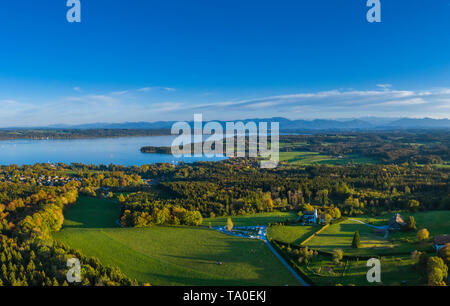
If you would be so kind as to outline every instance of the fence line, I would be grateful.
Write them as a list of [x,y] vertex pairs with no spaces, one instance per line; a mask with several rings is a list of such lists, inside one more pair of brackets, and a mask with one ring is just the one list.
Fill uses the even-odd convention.
[[303,241],[300,245],[302,246],[304,245],[312,239],[317,235],[318,235],[324,230],[330,226],[330,224],[328,224],[324,226],[320,229],[314,233],[309,237]]

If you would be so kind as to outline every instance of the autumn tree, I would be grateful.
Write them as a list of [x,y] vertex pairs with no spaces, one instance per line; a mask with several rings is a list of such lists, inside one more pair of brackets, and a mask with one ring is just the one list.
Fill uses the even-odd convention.
[[408,208],[413,211],[415,211],[419,209],[420,205],[420,204],[417,200],[413,199],[408,202]]
[[420,241],[424,241],[429,239],[429,232],[428,230],[424,228],[424,229],[419,230],[417,233],[417,240]]
[[427,267],[428,285],[431,286],[445,286],[445,279],[447,278],[448,272],[448,268],[446,264],[444,262],[442,258],[434,256],[428,259]]
[[338,264],[343,258],[344,253],[342,249],[335,249],[333,252],[333,259],[334,263]]
[[262,206],[265,211],[272,211],[274,206],[273,201],[271,197],[271,193],[269,192],[265,193],[264,193],[262,197]]
[[120,194],[118,197],[119,204],[120,203],[124,203],[126,199],[125,198],[123,194]]
[[331,215],[327,213],[324,218],[326,224],[330,224],[332,220],[332,216]]
[[227,230],[231,232],[232,231],[234,226],[232,221],[231,218],[228,218],[227,221]]
[[333,210],[333,214],[335,219],[337,219],[341,218],[341,210],[340,212],[339,208],[335,207]]
[[406,229],[409,231],[416,231],[417,229],[416,222],[414,216],[410,216],[407,221],[407,224]]
[[450,265],[450,243],[447,243],[446,245],[439,250],[439,257],[441,257],[447,265]]

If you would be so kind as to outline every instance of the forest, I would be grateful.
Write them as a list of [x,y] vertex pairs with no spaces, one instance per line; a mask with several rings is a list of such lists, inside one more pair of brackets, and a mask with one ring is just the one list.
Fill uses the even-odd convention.
[[[293,212],[299,215],[306,210],[317,209],[327,222],[341,217],[376,216],[395,211],[424,212],[450,209],[449,167],[435,165],[435,162],[448,162],[448,136],[437,134],[426,137],[420,134],[402,135],[400,140],[391,135],[378,135],[336,136],[285,136],[283,142],[290,142],[290,146],[283,146],[285,150],[301,148],[306,149],[323,150],[330,154],[343,154],[356,151],[361,154],[370,154],[380,159],[380,163],[368,164],[349,163],[344,165],[318,164],[302,166],[285,164],[275,169],[261,169],[257,159],[243,158],[233,158],[218,162],[200,162],[192,164],[153,164],[138,166],[66,164],[38,164],[26,166],[9,165],[0,167],[0,285],[68,285],[65,275],[67,258],[75,257],[80,258],[85,276],[81,285],[137,285],[136,281],[128,278],[118,268],[105,266],[97,259],[84,256],[81,252],[53,239],[52,234],[60,230],[64,220],[64,212],[75,204],[79,195],[117,200],[120,210],[120,226],[125,227],[151,227],[160,225],[181,226],[201,226],[206,218],[249,215],[266,212]],[[372,141],[374,136],[379,139],[379,143]],[[364,142],[372,143],[365,147]],[[357,146],[357,141],[364,145]]]
[[92,129],[0,129],[0,140],[19,139],[79,139],[94,138],[117,137],[153,136],[161,136],[170,135],[170,130],[166,129]]
[[450,160],[450,153],[449,149],[450,141],[450,134],[445,130],[436,130],[432,132],[422,131],[411,132],[403,131],[352,133],[328,134],[304,135],[294,135],[280,136],[280,141],[283,145],[280,149],[281,152],[286,152],[307,151],[336,156],[342,155],[355,154],[366,157],[372,158],[380,163],[387,164],[415,163],[420,164],[441,164]]
[[173,223],[173,206],[192,211],[199,211],[203,217],[244,215],[276,210],[281,211],[300,211],[309,205],[317,206],[321,210],[326,211],[336,207],[346,216],[355,216],[365,214],[378,214],[382,212],[403,209],[424,210],[450,209],[448,178],[449,170],[428,166],[368,165],[338,166],[318,165],[301,168],[295,167],[285,167],[272,170],[261,170],[255,161],[240,159],[235,159],[216,163],[200,163],[193,165],[186,164],[172,169],[172,171],[154,175],[151,170],[139,174],[143,177],[159,177],[160,184],[149,186],[148,190],[130,194],[119,199],[123,204],[123,212],[128,216],[132,212],[147,216],[150,223],[162,208],[167,208],[165,221],[169,223]]
[[[284,153],[296,152],[309,153],[315,153],[329,156],[338,162],[342,163],[346,161],[345,156],[360,157],[373,160],[375,162],[383,164],[400,164],[404,163],[423,164],[443,164],[450,160],[450,153],[448,149],[450,144],[450,137],[448,132],[444,130],[437,130],[432,132],[426,131],[409,132],[401,131],[384,131],[357,133],[318,133],[310,135],[280,135],[280,152],[282,157]],[[164,147],[146,146],[141,148],[142,153],[172,154],[172,147]],[[248,156],[249,146],[249,141],[246,137],[245,142],[246,157]],[[215,144],[203,142],[203,146],[208,145],[214,150]],[[194,153],[194,146],[191,144],[190,152]],[[226,152],[225,140],[224,142],[223,152]],[[235,145],[235,154],[237,150],[237,146]],[[235,136],[235,144],[237,140]]]

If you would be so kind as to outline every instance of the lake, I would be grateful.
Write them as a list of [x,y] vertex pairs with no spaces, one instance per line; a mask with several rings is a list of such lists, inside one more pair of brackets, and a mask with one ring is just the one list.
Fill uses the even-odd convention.
[[56,163],[60,162],[68,164],[73,163],[78,163],[99,165],[103,164],[107,165],[111,163],[114,164],[127,166],[160,163],[176,163],[181,161],[189,163],[199,161],[216,161],[225,159],[223,158],[209,158],[203,157],[191,158],[185,157],[177,159],[171,155],[157,154],[145,154],[140,152],[140,148],[144,146],[170,146],[173,140],[177,136],[154,136],[150,137],[133,137],[111,138],[81,139],[57,140],[32,140],[28,139],[20,140],[0,140],[0,165],[8,165],[12,164],[23,165],[31,165],[37,163]]

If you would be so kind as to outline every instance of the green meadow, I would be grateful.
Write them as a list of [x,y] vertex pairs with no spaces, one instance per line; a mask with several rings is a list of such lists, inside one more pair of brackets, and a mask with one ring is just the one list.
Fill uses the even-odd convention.
[[303,151],[305,152],[280,152],[280,162],[282,162],[294,165],[309,165],[316,164],[343,165],[348,163],[365,164],[373,164],[378,163],[373,159],[368,157],[364,157],[356,154],[347,155],[340,158],[330,156],[321,154],[317,152]]
[[304,226],[298,225],[289,225],[285,226],[279,225],[269,227],[267,230],[267,234],[268,238],[281,242],[294,245],[298,245],[310,236],[321,228],[321,226],[317,225]]
[[[247,226],[266,225],[270,223],[282,222],[290,220],[296,220],[298,216],[293,212],[271,212],[269,213],[260,213],[251,215],[241,216],[230,216],[232,221],[235,226]],[[210,224],[213,226],[226,226],[228,217],[218,217],[216,218],[207,218],[203,220],[203,225],[207,226]]]
[[[333,286],[338,284],[363,286],[376,285],[424,285],[426,281],[423,276],[415,267],[411,254],[415,250],[426,251],[430,254],[434,254],[431,241],[432,237],[436,235],[450,233],[450,211],[431,211],[414,213],[401,213],[405,220],[412,214],[415,218],[418,229],[427,228],[430,233],[430,240],[423,242],[418,242],[416,238],[416,232],[392,232],[386,239],[383,234],[376,234],[373,228],[356,221],[360,221],[376,226],[382,226],[387,225],[392,214],[388,213],[377,217],[353,217],[329,227],[306,244],[308,247],[331,253],[336,249],[342,249],[345,255],[366,256],[380,258],[382,269],[381,284],[371,284],[367,282],[366,275],[367,271],[366,260],[357,258],[349,259],[348,258],[337,264],[333,262],[330,256],[319,255],[311,260],[304,269],[310,279],[317,285]],[[289,225],[287,226],[272,226],[267,231],[268,237],[286,244],[298,245],[320,228],[316,226],[309,226]],[[359,231],[361,238],[361,248],[353,249],[351,245],[355,231]]]
[[[386,238],[381,234],[375,233],[373,228],[349,219],[354,219],[374,225],[379,226],[388,224],[391,214],[386,214],[382,216],[366,218],[367,217],[350,218],[343,222],[331,226],[306,244],[312,248],[331,252],[335,249],[339,248],[343,249],[345,254],[350,255],[385,255],[402,253],[406,254],[418,250],[425,250],[430,251],[432,247],[431,241],[421,242],[417,242],[416,236],[416,232],[393,232]],[[415,218],[418,229],[427,228],[430,233],[430,238],[436,235],[445,234],[450,232],[450,211],[429,211],[431,212],[407,213],[402,214],[405,220],[412,214]],[[361,241],[361,248],[355,250],[351,246],[353,236],[356,231],[360,231]]]
[[367,260],[345,260],[337,265],[328,258],[321,256],[312,260],[308,265],[306,269],[308,276],[312,279],[315,284],[323,286],[335,286],[339,284],[346,286],[352,285],[361,286],[377,286],[382,285],[395,286],[399,286],[403,284],[408,285],[422,285],[427,282],[414,266],[413,260],[408,254],[403,256],[386,256],[381,258],[381,284],[369,283],[366,276],[368,269],[366,265]]
[[285,162],[289,164],[302,165],[309,165],[321,162],[327,161],[331,161],[332,159],[330,156],[322,155],[316,152],[311,152],[305,151],[307,152],[280,152],[279,158],[280,162]]
[[105,264],[111,266],[117,266],[128,276],[137,280],[141,283],[149,282],[153,285],[192,285],[196,286],[211,285],[245,285],[252,286],[259,285],[263,286],[272,285],[298,285],[297,281],[261,241],[240,238],[226,235],[206,228],[179,227],[119,228],[115,222],[119,216],[118,205],[113,201],[95,198],[80,197],[79,201],[65,213],[65,222],[62,230],[54,235],[56,239],[82,251],[85,255],[99,258]]

